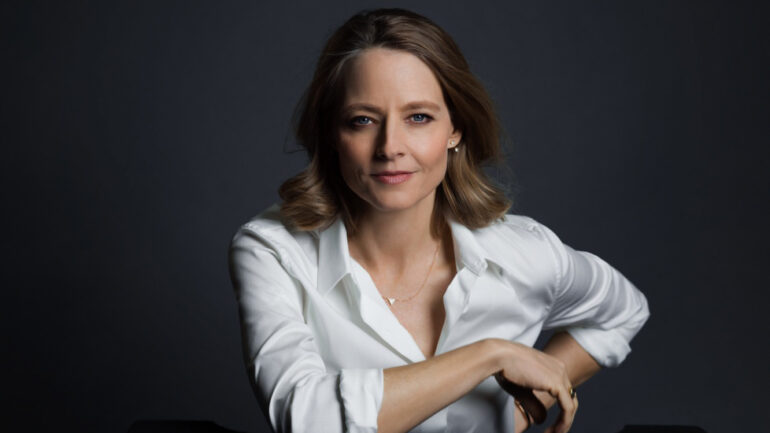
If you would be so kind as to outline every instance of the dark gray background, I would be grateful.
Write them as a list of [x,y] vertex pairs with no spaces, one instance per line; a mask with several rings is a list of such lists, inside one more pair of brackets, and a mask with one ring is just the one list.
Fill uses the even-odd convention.
[[[351,14],[376,2],[75,2],[15,1],[0,6],[3,67],[2,113],[3,241],[3,407],[11,412],[10,425],[29,431],[124,431],[136,419],[208,419],[240,431],[267,431],[242,365],[237,311],[226,267],[226,247],[236,227],[277,199],[277,186],[306,163],[291,136],[289,121],[325,38]],[[473,7],[425,1],[389,3],[425,14],[453,34],[477,74],[490,91],[510,139],[507,164],[515,175],[515,212],[530,215],[552,228],[568,245],[600,255],[629,277],[648,296],[652,317],[631,345],[634,350],[619,369],[604,370],[580,389],[581,405],[573,432],[615,432],[625,424],[696,424],[711,432],[763,431],[768,425],[767,293],[768,109],[769,85],[767,16],[757,3],[698,1],[564,2],[473,2]]]

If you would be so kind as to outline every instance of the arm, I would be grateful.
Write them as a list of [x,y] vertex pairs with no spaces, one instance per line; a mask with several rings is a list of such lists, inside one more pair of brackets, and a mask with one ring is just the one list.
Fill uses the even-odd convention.
[[554,245],[560,266],[554,303],[542,329],[563,328],[599,364],[604,367],[613,367],[619,365],[631,351],[630,342],[647,320],[650,314],[646,298],[635,286],[618,271],[598,257],[590,253],[574,250],[568,246],[559,243]]
[[279,433],[318,431],[318,426],[323,426],[325,432],[344,431],[363,432],[376,430],[376,413],[381,393],[382,372],[378,370],[358,369],[345,370],[335,373],[328,373],[312,333],[304,321],[299,285],[283,268],[273,250],[265,246],[254,234],[242,231],[233,239],[230,249],[230,271],[239,311],[245,363],[250,383],[262,411],[275,431]]
[[503,349],[492,340],[483,340],[415,364],[386,369],[384,373],[384,396],[378,418],[378,431],[384,433],[406,431],[415,426],[443,408],[461,397],[491,375],[500,370]]
[[[564,364],[571,383],[576,387],[590,378],[603,367],[611,367],[619,365],[630,351],[629,343],[649,317],[649,308],[645,296],[618,271],[593,254],[574,250],[561,242],[555,234],[544,226],[538,224],[537,228],[550,245],[556,260],[556,271],[557,279],[554,285],[555,300],[543,328],[566,328],[552,336],[543,351],[561,360]],[[537,391],[533,391],[547,409],[555,402],[550,395]]]
[[304,321],[302,313],[302,301],[296,282],[287,274],[272,251],[254,237],[247,234],[236,236],[230,250],[230,269],[239,309],[245,357],[249,378],[260,406],[276,432],[318,431],[318,426],[323,426],[324,431],[381,432],[407,431],[462,396],[495,372],[502,371],[508,379],[534,389],[542,389],[558,396],[561,404],[567,408],[559,430],[565,432],[571,423],[574,409],[567,393],[568,383],[563,367],[551,357],[529,347],[501,340],[484,340],[412,365],[386,369],[367,369],[343,370],[337,373],[327,372],[311,331]]
[[[552,336],[542,351],[555,357],[564,363],[568,376],[573,387],[576,388],[595,374],[602,368],[575,340],[566,332],[558,332]],[[535,395],[540,399],[547,409],[555,403],[555,399],[550,394],[539,391],[534,391]]]
[[[588,379],[602,368],[568,333],[560,332],[553,335],[544,348],[543,352],[562,362],[572,387],[576,387]],[[531,425],[530,419],[518,404],[514,413],[516,433],[520,433],[528,429]],[[545,391],[533,390],[534,397],[542,403],[546,411],[556,402],[555,398]],[[520,403],[528,407],[528,402],[520,400]]]
[[543,329],[564,329],[602,367],[613,367],[619,365],[631,351],[630,342],[646,322],[650,314],[646,298],[636,287],[617,270],[600,258],[588,252],[577,251],[562,243],[556,235],[542,224],[535,227],[549,244],[555,262],[552,305],[543,325]]
[[561,360],[564,364],[573,387],[576,387],[583,383],[599,371],[602,367],[566,332],[560,332],[553,335],[544,348],[543,351]]
[[[554,395],[554,401],[559,401],[563,409],[562,416],[555,426],[554,432],[566,432],[571,426],[576,407],[568,393],[569,383],[563,364],[553,357],[526,346],[497,339],[487,339],[451,351],[419,363],[385,370],[385,384],[383,401],[378,418],[378,431],[387,433],[407,431],[469,391],[486,378],[499,371],[510,381],[533,389],[540,390],[547,395]],[[517,432],[522,431],[526,423],[517,425]]]

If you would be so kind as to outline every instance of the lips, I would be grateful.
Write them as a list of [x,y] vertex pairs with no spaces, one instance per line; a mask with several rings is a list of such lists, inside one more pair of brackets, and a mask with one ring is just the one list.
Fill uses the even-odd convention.
[[371,175],[374,179],[382,183],[391,185],[398,184],[402,183],[409,179],[413,173],[406,171],[383,171]]

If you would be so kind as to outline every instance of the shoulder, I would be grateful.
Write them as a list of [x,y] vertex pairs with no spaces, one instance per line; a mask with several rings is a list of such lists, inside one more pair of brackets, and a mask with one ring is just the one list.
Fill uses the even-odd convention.
[[541,287],[554,287],[562,273],[559,249],[561,242],[555,234],[548,227],[528,216],[512,214],[507,214],[501,219],[483,228],[472,230],[478,244],[483,250],[487,260],[497,266],[504,274],[517,281],[526,281]]
[[290,228],[284,223],[280,213],[280,208],[278,204],[274,204],[250,219],[239,227],[233,237],[233,242],[248,239],[253,239],[262,242],[265,246],[280,249],[296,243],[306,242],[309,238],[317,237],[316,231],[304,231],[294,230]]
[[548,247],[554,240],[556,236],[551,230],[541,223],[528,216],[513,214],[506,214],[504,217],[483,228],[474,230],[473,231],[476,237],[486,245],[493,245],[494,247],[488,249],[490,254],[499,249],[497,247],[504,246],[516,248],[529,247]]
[[235,251],[244,251],[257,252],[274,256],[281,265],[288,270],[307,267],[316,261],[318,238],[318,231],[304,231],[292,229],[286,225],[281,217],[279,205],[274,204],[250,219],[239,227],[233,236],[229,248],[231,261]]

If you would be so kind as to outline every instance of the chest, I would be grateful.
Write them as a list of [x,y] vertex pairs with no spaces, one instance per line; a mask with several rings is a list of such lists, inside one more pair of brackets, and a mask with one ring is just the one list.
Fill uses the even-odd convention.
[[406,303],[389,308],[367,273],[359,269],[342,279],[334,289],[324,296],[318,296],[317,291],[310,289],[305,291],[305,316],[314,338],[313,342],[319,351],[328,371],[337,371],[343,368],[384,368],[418,362],[434,354],[439,354],[487,338],[501,338],[529,345],[534,344],[547,311],[544,304],[535,301],[530,297],[519,299],[514,288],[491,273],[478,275],[465,268],[452,277],[438,278],[435,285],[430,285],[429,295],[415,303]]
[[389,308],[398,321],[409,333],[426,359],[431,358],[435,353],[445,321],[446,315],[443,299],[446,291],[452,281],[455,273],[448,267],[431,276],[418,295],[413,298],[403,301],[396,301],[388,306],[389,302],[383,301]]

